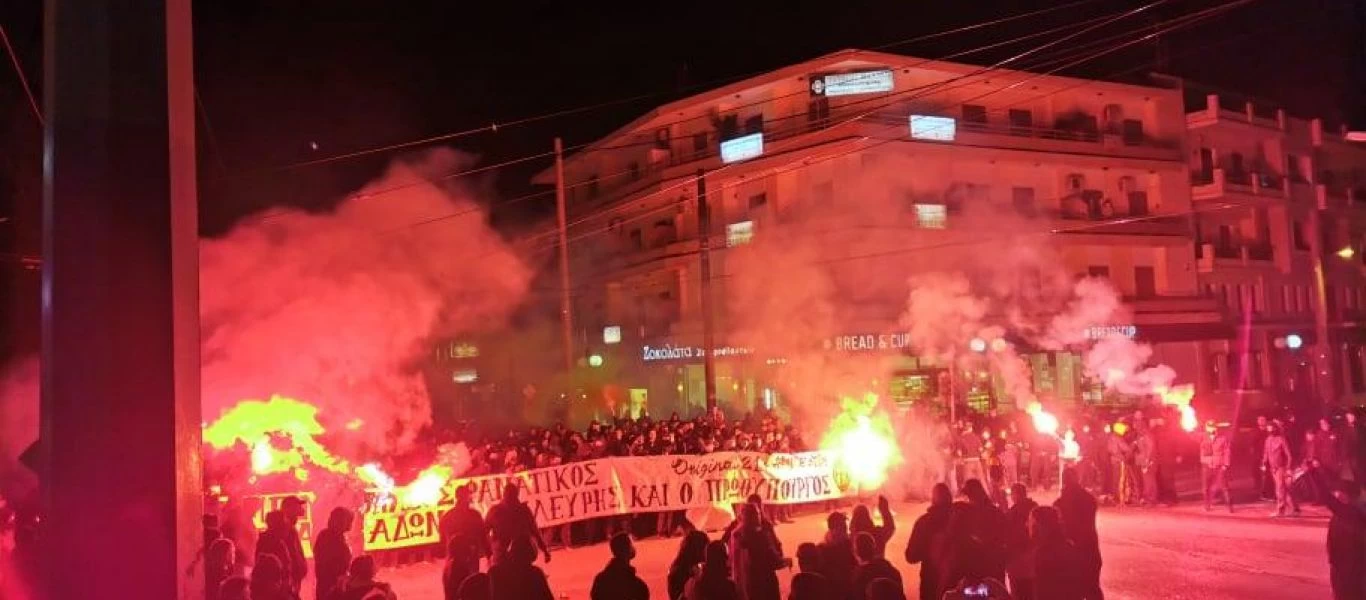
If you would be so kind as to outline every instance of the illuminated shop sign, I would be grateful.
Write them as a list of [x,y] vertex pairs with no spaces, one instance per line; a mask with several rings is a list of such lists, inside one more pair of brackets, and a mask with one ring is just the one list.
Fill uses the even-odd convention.
[[910,135],[914,139],[941,141],[954,141],[956,134],[956,123],[955,119],[948,117],[917,115],[910,115]]
[[476,345],[465,342],[453,342],[447,344],[438,346],[436,350],[437,359],[458,359],[475,358],[480,355],[480,350]]
[[[673,360],[683,360],[706,357],[706,352],[705,348],[687,345],[675,346],[671,344],[665,344],[661,346],[651,346],[647,345],[642,347],[642,360],[647,362]],[[721,346],[715,349],[714,356],[718,357],[750,355],[754,353],[754,349],[745,347]]]
[[1133,339],[1137,333],[1137,326],[1130,324],[1125,325],[1115,325],[1095,326],[1087,327],[1084,331],[1085,338],[1091,340],[1098,340],[1114,336],[1118,336]]
[[840,96],[891,92],[894,88],[893,72],[889,69],[868,71],[815,75],[811,77],[810,88],[812,94],[818,96],[835,97]]
[[853,335],[836,336],[825,341],[825,349],[847,352],[854,352],[888,350],[893,350],[907,348],[911,346],[910,333],[894,333]]
[[728,164],[755,158],[763,154],[763,133],[759,132],[721,142],[720,147],[721,161]]
[[726,226],[726,232],[727,246],[732,247],[743,245],[752,241],[754,234],[754,225],[753,221],[743,221]]

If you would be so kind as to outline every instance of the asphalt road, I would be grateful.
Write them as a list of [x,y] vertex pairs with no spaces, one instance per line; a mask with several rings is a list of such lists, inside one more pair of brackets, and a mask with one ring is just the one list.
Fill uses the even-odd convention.
[[[1235,514],[1218,511],[1207,513],[1196,506],[1148,509],[1103,509],[1098,521],[1105,563],[1101,580],[1108,599],[1303,599],[1330,598],[1325,548],[1327,516],[1310,508],[1306,517],[1276,520],[1268,518],[1269,504],[1241,505]],[[589,547],[554,552],[547,570],[553,592],[564,600],[587,600],[592,579],[609,558],[605,543]],[[384,570],[380,578],[391,583],[401,600],[440,600],[440,565],[427,563]],[[636,567],[656,598],[665,598],[665,575],[680,541],[651,539],[638,541]],[[923,505],[897,505],[898,530],[887,552],[901,570],[911,599],[918,588],[918,568],[900,561],[913,520],[923,512]],[[789,555],[802,542],[819,541],[825,525],[822,515],[799,517],[796,523],[778,526],[778,533]],[[785,594],[792,571],[779,573]]]

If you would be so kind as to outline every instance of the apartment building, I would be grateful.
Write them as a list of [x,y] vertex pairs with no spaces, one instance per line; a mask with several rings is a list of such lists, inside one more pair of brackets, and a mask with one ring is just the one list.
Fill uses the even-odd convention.
[[[1186,120],[1180,85],[1139,86],[999,70],[853,49],[824,56],[658,107],[565,160],[576,320],[583,352],[616,361],[633,405],[657,413],[697,411],[703,404],[699,192],[705,190],[719,401],[738,410],[781,403],[787,357],[814,350],[878,365],[870,388],[907,403],[930,402],[946,393],[946,365],[912,355],[900,318],[909,289],[906,278],[918,268],[946,264],[964,252],[1014,254],[1020,245],[1043,247],[1069,274],[1109,276],[1132,308],[1132,317],[1091,335],[1121,332],[1154,345],[1155,355],[1205,392],[1209,359],[1236,337],[1216,302],[1202,293],[1191,221],[1192,199],[1185,150]],[[810,238],[830,233],[815,255],[836,291],[830,318],[809,341],[794,337],[763,347],[735,334],[754,314],[738,314],[723,298],[756,277],[752,260],[765,236],[789,236],[811,255]],[[1080,356],[1025,347],[1036,391],[1063,404],[1116,401],[1082,379]],[[1011,404],[993,373],[962,373],[952,389],[978,411]],[[794,223],[841,223],[833,232],[803,230],[791,237]],[[772,273],[778,283],[786,265],[779,256]],[[545,172],[536,181],[553,184],[554,172]]]
[[1366,146],[1346,140],[1346,130],[1328,127],[1320,119],[1298,119],[1269,104],[1186,84],[1189,162],[1196,229],[1198,276],[1203,294],[1216,299],[1240,332],[1234,340],[1212,345],[1206,360],[1205,385],[1229,401],[1240,398],[1254,407],[1275,403],[1311,407],[1321,403],[1360,403],[1366,390],[1366,328],[1366,257],[1362,253],[1366,232]]

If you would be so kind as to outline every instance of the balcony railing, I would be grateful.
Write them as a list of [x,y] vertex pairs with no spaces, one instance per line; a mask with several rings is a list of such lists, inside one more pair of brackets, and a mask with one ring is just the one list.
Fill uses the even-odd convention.
[[1240,194],[1284,198],[1287,194],[1287,180],[1282,176],[1272,173],[1256,173],[1248,171],[1227,171],[1221,167],[1210,170],[1199,170],[1191,172],[1192,192],[1193,198],[1197,200],[1213,199],[1229,194]]
[[1198,270],[1203,273],[1211,272],[1218,266],[1253,266],[1258,263],[1273,261],[1275,256],[1274,247],[1268,242],[1250,242],[1240,245],[1203,244],[1197,243],[1195,248]]

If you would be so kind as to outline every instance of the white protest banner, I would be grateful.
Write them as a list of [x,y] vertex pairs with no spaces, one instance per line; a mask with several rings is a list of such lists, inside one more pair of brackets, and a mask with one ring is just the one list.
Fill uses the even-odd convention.
[[827,453],[767,454],[748,452],[725,452],[698,456],[688,455],[607,458],[515,473],[450,480],[443,489],[441,500],[434,505],[412,507],[396,505],[393,498],[373,493],[362,510],[365,551],[407,547],[439,542],[439,516],[453,506],[456,488],[471,485],[474,507],[484,513],[501,499],[506,484],[513,483],[519,487],[521,500],[530,506],[541,528],[587,519],[617,515],[729,506],[743,502],[750,494],[757,494],[768,504],[789,504],[822,501],[841,497],[849,492],[847,478],[837,474],[832,457]]

